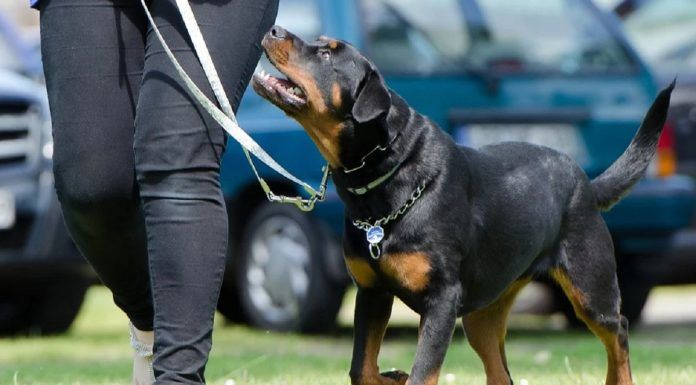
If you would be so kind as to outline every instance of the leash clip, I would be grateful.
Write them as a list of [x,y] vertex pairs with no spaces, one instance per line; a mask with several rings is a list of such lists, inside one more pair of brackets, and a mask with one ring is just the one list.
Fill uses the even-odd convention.
[[262,183],[261,185],[269,201],[287,204],[293,204],[305,213],[313,210],[317,201],[324,201],[328,182],[328,176],[330,173],[328,166],[324,166],[322,169],[323,173],[319,189],[320,191],[310,192],[310,197],[305,199],[299,196],[291,197],[283,195],[278,195],[274,194],[266,183]]

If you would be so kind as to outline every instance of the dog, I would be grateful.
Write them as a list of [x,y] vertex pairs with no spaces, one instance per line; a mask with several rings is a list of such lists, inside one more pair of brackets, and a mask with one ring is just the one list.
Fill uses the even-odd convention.
[[[254,90],[301,124],[329,164],[336,189],[345,206],[346,219],[343,246],[346,267],[358,288],[354,322],[354,347],[349,375],[353,385],[437,384],[440,371],[457,319],[461,317],[468,341],[483,362],[488,385],[512,384],[504,349],[507,317],[516,294],[534,277],[547,275],[560,285],[571,302],[577,315],[605,345],[608,361],[606,384],[632,384],[628,347],[627,321],[620,313],[620,300],[612,238],[600,214],[621,199],[644,174],[654,154],[665,119],[673,84],[659,93],[627,150],[603,173],[592,181],[572,158],[549,148],[518,142],[495,144],[476,149],[457,146],[437,125],[411,108],[400,96],[387,87],[376,66],[346,42],[324,37],[309,43],[276,25],[263,38],[262,45],[268,59],[287,79],[276,78],[260,71],[251,79]],[[380,374],[377,359],[395,295],[421,316],[416,356],[410,374],[398,370]]]

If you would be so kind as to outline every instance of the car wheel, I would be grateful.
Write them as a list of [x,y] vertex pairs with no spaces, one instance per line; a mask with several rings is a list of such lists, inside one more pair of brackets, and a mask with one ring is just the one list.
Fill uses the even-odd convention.
[[280,331],[323,332],[333,327],[345,290],[345,285],[333,283],[324,271],[325,258],[334,257],[325,253],[327,243],[335,241],[315,218],[301,212],[293,206],[265,203],[254,212],[243,233],[235,271],[235,279],[243,312],[253,326]]
[[68,330],[79,312],[86,292],[90,284],[90,280],[84,277],[68,275],[39,280],[39,282],[33,281],[10,287],[4,284],[0,292],[0,334],[5,335],[23,334],[44,335],[60,334]]
[[72,277],[68,280],[63,280],[46,285],[42,294],[38,297],[33,309],[31,317],[31,322],[33,329],[44,335],[48,335],[59,334],[67,331],[77,316],[84,300],[85,294],[90,285],[89,279]]
[[244,311],[234,277],[234,273],[237,268],[234,264],[228,262],[225,273],[225,277],[221,289],[217,306],[217,310],[224,316],[227,321],[241,324],[248,323],[248,317]]
[[629,256],[622,256],[618,264],[617,272],[622,298],[622,313],[628,320],[630,325],[634,326],[640,323],[642,311],[647,301],[649,294],[652,289],[659,281],[662,270],[655,267],[663,265],[663,263],[657,255],[633,255]]

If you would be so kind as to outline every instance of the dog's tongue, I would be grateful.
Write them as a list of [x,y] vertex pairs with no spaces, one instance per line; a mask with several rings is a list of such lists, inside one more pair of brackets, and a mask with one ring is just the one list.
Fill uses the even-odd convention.
[[295,87],[297,85],[286,79],[278,78],[272,78],[273,80],[274,81],[285,88],[288,89]]
[[278,78],[272,76],[268,78],[270,83],[278,87],[282,87],[285,91],[293,95],[299,96],[301,97],[305,95],[300,88],[296,84],[291,81],[286,79]]

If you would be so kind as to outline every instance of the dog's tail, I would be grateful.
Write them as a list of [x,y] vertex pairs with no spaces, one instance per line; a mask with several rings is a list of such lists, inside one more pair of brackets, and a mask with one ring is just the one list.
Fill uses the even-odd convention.
[[591,186],[596,197],[597,205],[603,211],[608,210],[630,191],[633,186],[641,179],[655,154],[658,140],[664,126],[670,101],[671,93],[675,86],[676,78],[671,84],[660,92],[649,109],[638,131],[626,150],[611,166],[600,175],[591,181]]

